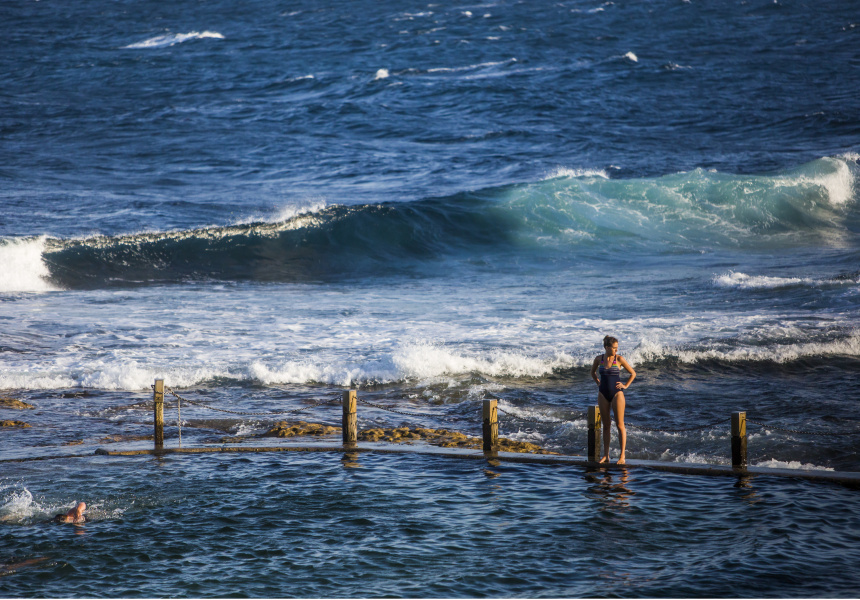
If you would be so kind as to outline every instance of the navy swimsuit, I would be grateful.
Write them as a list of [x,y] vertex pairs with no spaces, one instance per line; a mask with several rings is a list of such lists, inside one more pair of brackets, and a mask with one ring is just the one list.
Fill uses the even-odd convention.
[[615,357],[611,366],[607,368],[603,364],[605,360],[605,355],[601,359],[601,363],[599,367],[600,380],[599,387],[599,391],[607,401],[611,403],[615,395],[622,389],[617,389],[616,384],[621,381],[617,355]]

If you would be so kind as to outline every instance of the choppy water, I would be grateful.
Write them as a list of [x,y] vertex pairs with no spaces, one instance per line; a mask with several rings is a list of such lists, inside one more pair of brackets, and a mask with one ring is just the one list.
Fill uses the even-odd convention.
[[[3,494],[15,494],[18,522],[0,530],[5,554],[45,559],[0,579],[2,596],[59,596],[428,597],[535,597],[640,596],[650,597],[821,596],[854,596],[857,588],[858,517],[850,509],[858,492],[835,486],[761,476],[742,481],[632,470],[628,472],[592,473],[569,467],[502,465],[419,456],[361,455],[357,458],[290,453],[276,456],[203,456],[65,461],[61,470],[49,463],[17,464],[9,476],[28,484],[6,484]],[[91,499],[90,521],[81,527],[40,522],[68,505],[70,497]]]
[[[628,395],[629,458],[728,464],[728,414],[746,409],[750,424],[750,461],[759,466],[860,471],[860,277],[858,17],[851,3],[804,4],[792,1],[459,3],[292,2],[176,3],[89,0],[72,5],[38,2],[0,6],[0,324],[0,393],[37,406],[29,411],[0,410],[0,420],[25,420],[31,428],[3,428],[2,458],[91,452],[112,437],[151,434],[147,401],[156,376],[191,399],[238,411],[290,410],[339,395],[349,385],[375,404],[425,415],[408,417],[361,404],[359,427],[408,423],[478,432],[478,401],[496,396],[503,410],[502,435],[578,455],[586,449],[585,412],[597,396],[587,372],[605,334],[614,335],[639,375]],[[275,418],[232,415],[183,406],[183,442],[197,444],[263,433]],[[586,594],[557,582],[541,561],[523,559],[532,579],[491,592],[529,595]],[[63,505],[74,501],[64,484],[39,483],[2,467],[0,486],[32,490]],[[721,595],[688,571],[683,595]],[[196,479],[214,475],[216,460],[182,461]],[[319,407],[302,414],[310,421],[337,422],[337,408]],[[255,478],[255,460],[233,462],[237,481]],[[796,594],[772,581],[764,587],[745,595]],[[46,588],[44,595],[95,594],[90,588]],[[818,580],[810,594],[841,594],[839,585]],[[427,595],[460,593],[425,579]],[[168,443],[175,443],[177,412],[168,409]],[[182,588],[189,594],[230,594],[231,590]],[[322,582],[309,595],[338,594]],[[657,493],[657,511],[676,503]],[[801,485],[812,505],[820,490]],[[39,554],[16,545],[22,561]],[[650,570],[674,568],[666,556]]]

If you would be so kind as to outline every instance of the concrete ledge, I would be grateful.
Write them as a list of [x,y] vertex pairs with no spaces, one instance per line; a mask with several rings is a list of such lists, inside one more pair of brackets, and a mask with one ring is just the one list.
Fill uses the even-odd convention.
[[352,446],[324,444],[301,444],[297,443],[274,446],[209,446],[182,448],[120,450],[110,451],[99,448],[94,454],[108,456],[128,456],[145,455],[166,456],[177,454],[263,452],[309,452],[411,454],[429,455],[447,458],[482,460],[496,460],[514,463],[567,465],[596,470],[621,471],[627,469],[645,469],[691,475],[747,477],[752,476],[774,476],[835,483],[860,488],[860,472],[844,472],[817,470],[776,469],[761,467],[751,467],[744,469],[736,469],[728,466],[639,460],[628,460],[625,465],[603,464],[588,460],[582,456],[558,455],[541,455],[505,452],[486,453],[476,450],[423,446],[399,447],[378,443],[364,443]]

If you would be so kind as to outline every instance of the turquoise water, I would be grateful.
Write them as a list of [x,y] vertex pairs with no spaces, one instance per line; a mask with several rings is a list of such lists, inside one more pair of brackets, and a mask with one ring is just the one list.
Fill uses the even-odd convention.
[[[0,528],[3,563],[41,559],[0,579],[0,596],[179,597],[586,597],[754,597],[855,596],[860,582],[860,518],[851,507],[858,492],[841,486],[764,476],[742,478],[675,475],[641,468],[601,473],[569,466],[523,465],[411,455],[316,453],[279,453],[275,455],[210,455],[155,457],[100,457],[4,464],[3,494],[18,496],[14,521]],[[54,513],[83,498],[89,503],[89,521],[81,527],[42,522]]]

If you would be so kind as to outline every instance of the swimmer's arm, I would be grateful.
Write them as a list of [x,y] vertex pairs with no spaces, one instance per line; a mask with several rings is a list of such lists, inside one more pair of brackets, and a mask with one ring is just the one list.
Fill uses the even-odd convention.
[[600,357],[599,356],[594,359],[590,375],[597,385],[599,385],[600,381],[596,374],[598,369]]
[[618,355],[618,361],[624,369],[628,371],[630,375],[625,385],[621,384],[623,389],[627,389],[636,377],[636,372],[628,362],[622,357]]

